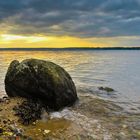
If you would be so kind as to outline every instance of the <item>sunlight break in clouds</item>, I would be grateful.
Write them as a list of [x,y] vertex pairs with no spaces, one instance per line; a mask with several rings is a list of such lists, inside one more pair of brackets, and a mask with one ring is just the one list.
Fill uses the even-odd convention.
[[97,44],[96,42],[94,43],[87,41],[89,40],[72,37],[66,36],[61,37],[55,36],[29,36],[15,35],[11,35],[5,34],[0,36],[0,45],[1,49],[3,47],[11,48],[12,47],[18,48],[17,47],[21,48],[24,47],[31,47],[29,48],[40,47],[57,48],[57,47],[61,48],[68,47],[81,47],[88,46],[86,47],[95,46],[103,46],[105,45],[98,42]]
[[109,0],[52,0],[0,0],[0,29],[1,27],[0,36],[0,47],[117,47],[139,47],[140,41],[140,32],[139,28],[140,22],[140,0],[115,0],[117,1]]
[[76,47],[113,47],[117,47],[121,45],[123,45],[123,47],[126,47],[137,46],[137,44],[139,44],[140,37],[139,36],[135,36],[131,37],[130,36],[116,37],[103,37],[81,38],[66,36],[47,36],[41,35],[31,36],[17,35],[7,34],[4,34],[0,35],[0,47],[3,48],[24,48],[24,47],[35,48],[40,47],[38,48],[44,47],[51,48],[55,48]]

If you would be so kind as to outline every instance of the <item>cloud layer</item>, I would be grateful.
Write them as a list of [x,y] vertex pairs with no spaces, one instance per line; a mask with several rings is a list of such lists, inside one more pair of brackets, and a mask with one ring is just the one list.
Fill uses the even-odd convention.
[[123,36],[136,36],[140,35],[140,31],[139,27],[140,23],[140,0],[93,0],[41,0],[0,0],[0,26],[6,33],[17,34],[31,34],[58,35],[64,35],[80,37],[88,38],[89,37],[100,37]]

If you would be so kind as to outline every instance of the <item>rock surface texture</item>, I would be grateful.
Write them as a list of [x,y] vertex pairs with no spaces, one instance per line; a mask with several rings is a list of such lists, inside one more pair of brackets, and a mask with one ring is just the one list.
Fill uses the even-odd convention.
[[51,62],[42,60],[34,59],[25,59],[27,60],[23,60],[20,64],[17,60],[12,61],[8,69],[5,79],[5,89],[8,95],[8,96],[12,97],[16,97],[16,96],[35,99],[39,99],[47,107],[53,110],[58,110],[64,107],[73,105],[78,98],[76,92],[76,88],[72,79],[68,73],[61,67]]

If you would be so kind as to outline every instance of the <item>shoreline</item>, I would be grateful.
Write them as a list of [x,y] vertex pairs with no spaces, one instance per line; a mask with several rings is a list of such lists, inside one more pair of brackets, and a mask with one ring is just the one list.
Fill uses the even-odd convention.
[[[16,105],[20,103],[22,99],[16,98],[12,98],[7,102],[0,102],[1,106],[0,127],[3,128],[7,128],[2,126],[3,119],[5,116],[5,114],[8,114],[4,120],[11,118],[10,122],[4,125],[9,126],[15,124],[16,128],[16,129],[21,130],[19,129],[23,130],[22,133],[23,136],[29,137],[33,139],[39,140],[40,138],[45,140],[46,138],[51,139],[57,140],[60,139],[74,139],[72,140],[83,139],[88,140],[92,139],[96,139],[98,140],[107,138],[108,140],[112,140],[117,138],[120,139],[133,139],[131,138],[139,139],[140,137],[140,132],[139,134],[140,126],[139,124],[140,120],[140,114],[127,114],[123,113],[123,109],[120,107],[114,104],[110,101],[106,101],[102,99],[88,95],[84,96],[83,95],[79,95],[79,101],[76,105],[72,107],[66,108],[58,112],[55,112],[49,113],[49,116],[45,115],[46,111],[42,115],[42,119],[38,120],[27,126],[23,125],[19,122],[18,121],[18,117],[14,115],[12,108]],[[7,131],[6,137],[9,138],[14,136],[14,133],[11,131],[8,132],[8,128],[5,132]],[[1,138],[5,135],[1,135],[0,138]],[[9,135],[7,134],[11,135],[13,136],[7,136]],[[14,119],[14,123],[12,122]]]

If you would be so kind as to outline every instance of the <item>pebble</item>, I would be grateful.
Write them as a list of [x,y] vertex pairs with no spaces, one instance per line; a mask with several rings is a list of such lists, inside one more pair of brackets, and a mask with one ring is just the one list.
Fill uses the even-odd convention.
[[2,101],[4,100],[0,98],[0,103],[4,102]]
[[124,125],[121,127],[126,128],[127,128],[127,125]]
[[8,122],[5,120],[3,120],[3,124],[6,124]]
[[139,131],[137,133],[140,137],[140,131]]
[[51,130],[44,130],[44,133],[43,134],[45,135],[51,132],[49,131]]
[[13,136],[13,133],[11,132],[5,132],[2,134],[9,136]]
[[3,133],[3,128],[0,127],[0,134]]

